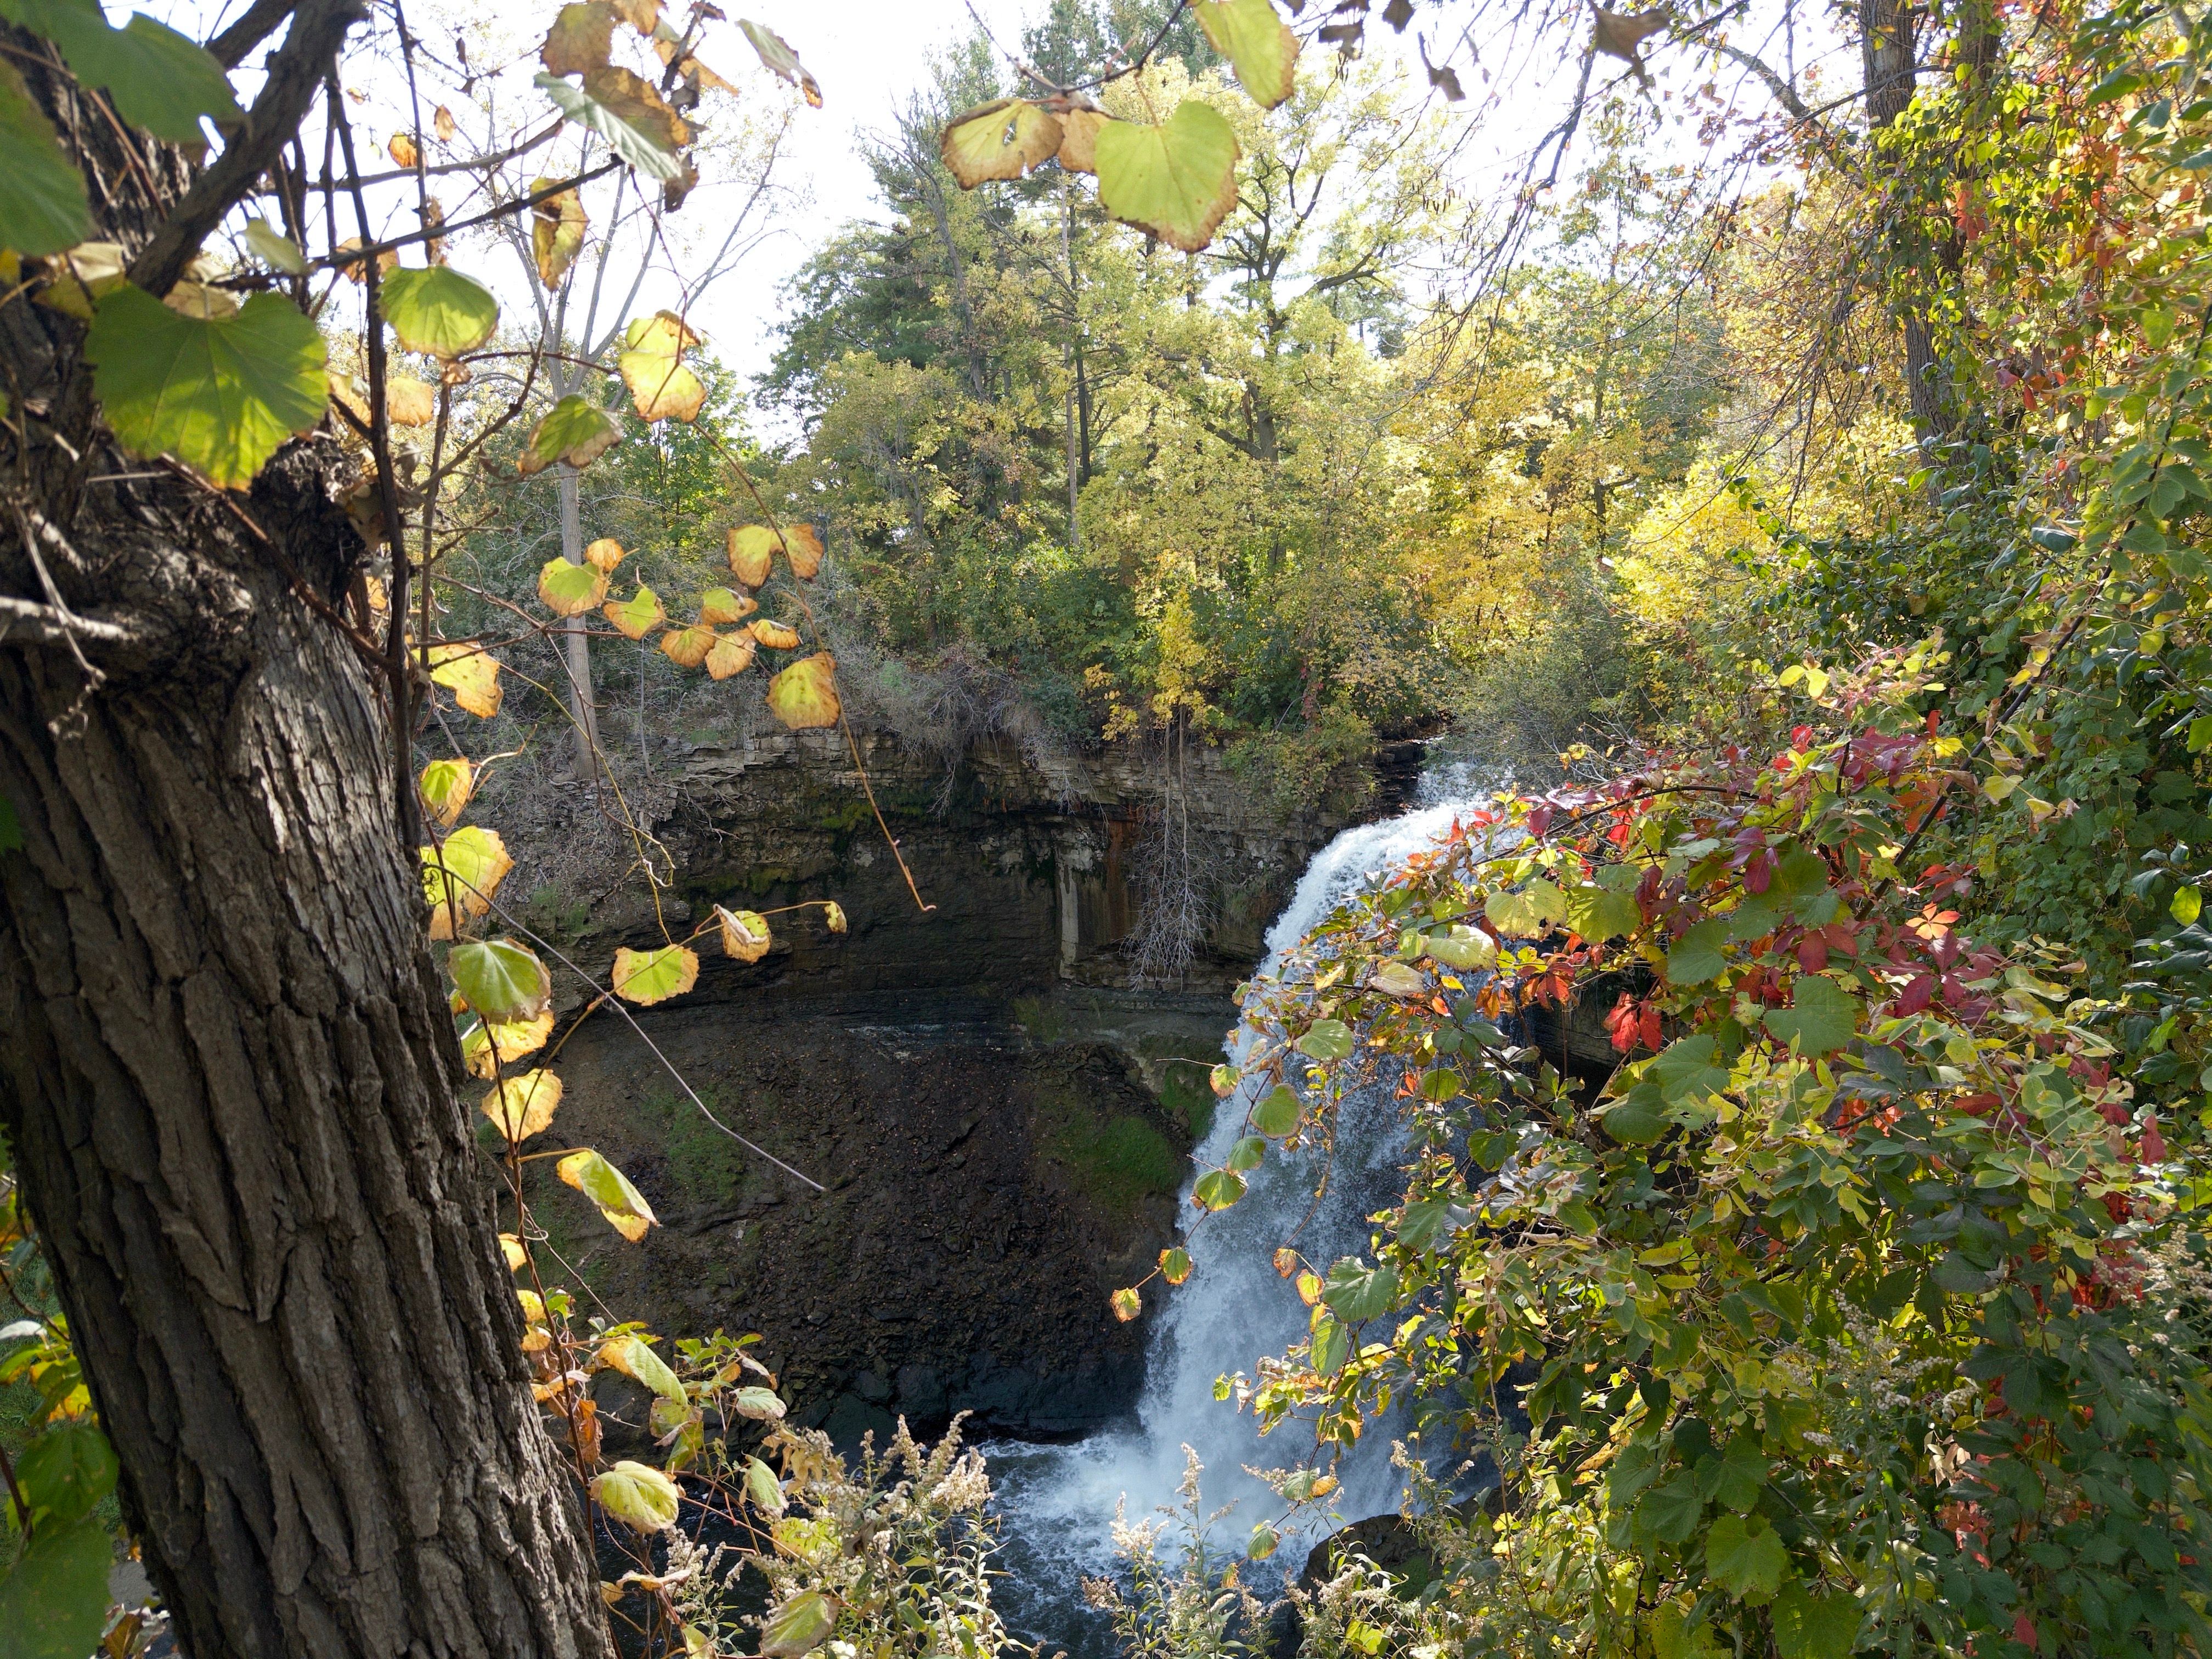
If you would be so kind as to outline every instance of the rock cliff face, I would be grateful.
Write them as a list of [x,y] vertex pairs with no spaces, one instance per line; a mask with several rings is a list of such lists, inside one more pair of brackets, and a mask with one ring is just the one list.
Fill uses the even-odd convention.
[[[851,921],[848,937],[831,939],[815,912],[794,915],[764,960],[749,966],[707,952],[695,999],[806,1000],[877,990],[957,989],[1006,996],[1057,984],[1128,988],[1134,964],[1123,946],[1144,906],[1146,841],[1162,800],[1162,781],[1133,756],[1028,757],[1011,745],[982,745],[951,768],[878,733],[859,736],[868,780],[927,910],[918,906],[875,821],[860,774],[839,733],[774,732],[699,745],[648,800],[656,842],[644,854],[669,881],[659,897],[662,915],[678,938],[715,904],[766,911],[811,900],[836,899]],[[1418,770],[1419,745],[1394,745],[1372,777],[1354,772],[1332,781],[1326,801],[1287,816],[1261,808],[1212,750],[1195,750],[1185,764],[1173,805],[1213,902],[1210,925],[1178,993],[1224,994],[1261,956],[1262,936],[1313,853],[1347,823],[1395,806]],[[615,945],[661,943],[652,902],[632,876],[638,855],[584,790],[501,809],[518,866],[507,890],[532,896],[532,924],[574,946],[579,963],[605,963]],[[561,988],[570,1006],[583,1000],[573,981]]]
[[[717,903],[771,913],[775,945],[757,964],[732,962],[706,940],[696,991],[632,1027],[604,1011],[584,1021],[561,1049],[562,1139],[605,1150],[636,1181],[665,1222],[636,1247],[611,1236],[575,1195],[544,1177],[535,1195],[561,1254],[611,1318],[641,1318],[671,1335],[759,1329],[802,1415],[848,1441],[903,1413],[921,1430],[969,1410],[983,1428],[1042,1437],[1079,1433],[1129,1407],[1140,1383],[1143,1327],[1114,1321],[1108,1293],[1144,1277],[1176,1231],[1176,1194],[1213,1104],[1202,1080],[1235,1017],[1225,992],[1256,963],[1264,933],[1310,857],[1352,816],[1394,805],[1391,787],[1340,788],[1340,810],[1281,817],[1256,811],[1217,759],[1194,754],[1177,802],[1219,902],[1199,955],[1182,985],[1136,988],[1123,945],[1142,904],[1141,845],[1158,784],[1128,760],[1035,761],[1008,747],[975,750],[955,769],[863,735],[867,776],[928,909],[919,908],[881,835],[850,755],[837,735],[777,733],[694,749],[678,781],[645,800],[653,839],[641,847],[615,831],[586,792],[509,799],[493,810],[519,860],[507,890],[530,895],[526,920],[587,969],[664,938],[634,871],[641,854],[661,878],[660,915],[680,939]],[[818,1193],[775,1170],[711,1125],[670,1076],[671,1065],[723,1122],[823,1184]],[[825,898],[843,905],[851,931],[834,938],[816,910],[775,911]],[[556,994],[573,1011],[589,992],[565,974]]]

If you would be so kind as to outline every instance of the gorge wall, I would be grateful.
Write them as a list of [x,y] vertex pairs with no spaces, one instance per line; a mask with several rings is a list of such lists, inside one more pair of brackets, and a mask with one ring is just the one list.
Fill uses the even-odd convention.
[[[1226,993],[1259,959],[1263,935],[1315,851],[1355,817],[1395,810],[1419,770],[1419,745],[1397,747],[1375,776],[1345,777],[1309,811],[1265,812],[1212,751],[1192,752],[1176,800],[1214,889],[1212,924],[1182,983],[1137,985],[1124,944],[1143,904],[1142,847],[1159,782],[1131,758],[1027,757],[1012,744],[978,747],[951,768],[878,733],[859,738],[871,785],[929,910],[916,907],[838,734],[771,732],[695,746],[675,777],[628,788],[653,840],[634,842],[586,788],[511,790],[484,814],[507,834],[526,920],[582,967],[601,972],[616,947],[664,942],[637,861],[653,860],[666,936],[682,939],[717,904],[760,910],[835,898],[850,919],[847,935],[830,935],[817,908],[771,917],[775,943],[757,963],[732,962],[708,938],[694,993],[629,1024],[603,1011],[581,1022],[561,1047],[563,1143],[599,1146],[633,1177],[664,1223],[629,1246],[537,1164],[532,1199],[586,1304],[674,1335],[757,1329],[801,1416],[848,1442],[903,1413],[925,1431],[968,1410],[983,1428],[1037,1437],[1079,1433],[1127,1407],[1140,1383],[1143,1328],[1112,1319],[1108,1293],[1144,1276],[1176,1231],[1176,1195],[1213,1105],[1203,1079],[1235,1015]],[[817,1193],[756,1157],[707,1121],[669,1074],[672,1065],[723,1122],[822,1184]],[[603,1378],[615,1438],[643,1411]],[[580,1011],[590,992],[563,972],[558,1005]]]

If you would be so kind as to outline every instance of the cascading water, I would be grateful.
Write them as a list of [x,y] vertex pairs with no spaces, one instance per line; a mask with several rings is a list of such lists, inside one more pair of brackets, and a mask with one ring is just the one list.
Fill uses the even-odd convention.
[[[1189,1446],[1204,1463],[1203,1512],[1235,1505],[1218,1541],[1233,1549],[1256,1520],[1275,1516],[1280,1501],[1244,1468],[1291,1465],[1300,1458],[1289,1426],[1279,1445],[1262,1441],[1250,1416],[1214,1399],[1214,1382],[1303,1339],[1308,1312],[1272,1265],[1272,1254],[1305,1217],[1320,1171],[1314,1156],[1273,1156],[1249,1174],[1246,1196],[1187,1236],[1193,1276],[1169,1297],[1150,1334],[1146,1385],[1135,1421],[1072,1444],[1046,1446],[1001,1441],[986,1446],[1002,1523],[1003,1612],[1023,1638],[1086,1659],[1110,1651],[1110,1632],[1081,1601],[1080,1578],[1113,1571],[1110,1523],[1119,1502],[1133,1523],[1176,1504]],[[1455,774],[1425,779],[1419,805],[1397,817],[1347,830],[1315,857],[1268,935],[1260,976],[1273,975],[1285,956],[1343,899],[1449,831],[1452,822],[1489,793]],[[1306,1259],[1323,1265],[1366,1248],[1369,1215],[1396,1198],[1403,1133],[1388,1091],[1374,1090],[1345,1102],[1328,1193],[1297,1237]],[[1329,1506],[1350,1520],[1393,1510],[1402,1489],[1386,1424],[1377,1425],[1335,1469],[1342,1484]],[[1243,1101],[1227,1102],[1194,1159],[1198,1169],[1218,1166],[1243,1130]],[[1289,1534],[1261,1577],[1297,1571],[1315,1535]]]

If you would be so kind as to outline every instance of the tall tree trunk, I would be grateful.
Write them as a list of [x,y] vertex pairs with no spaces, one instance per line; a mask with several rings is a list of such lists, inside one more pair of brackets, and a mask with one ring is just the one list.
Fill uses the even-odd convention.
[[[563,623],[562,643],[562,662],[568,684],[571,726],[571,777],[580,782],[597,778],[602,751],[587,631],[581,617]],[[586,562],[581,524],[580,474],[564,461],[556,468],[562,555],[569,564],[580,565]]]
[[[1911,101],[1917,80],[1915,14],[1910,0],[1859,0],[1864,96],[1869,129],[1876,132],[1893,123]],[[1905,375],[1914,420],[1924,433],[1941,434],[1949,430],[1950,416],[1942,368],[1933,349],[1932,334],[1923,309],[1908,306],[1901,319],[1905,346]]]
[[[398,841],[391,710],[337,609],[366,553],[343,503],[355,466],[327,435],[289,445],[242,499],[125,457],[98,428],[76,323],[22,301],[0,307],[0,375],[16,389],[13,429],[0,434],[0,781],[24,842],[0,860],[0,1117],[103,1424],[118,1456],[123,1510],[192,1659],[604,1654],[607,1641],[582,1517],[528,1394],[515,1297],[498,1251],[483,1166],[457,1097],[459,1052],[427,948],[412,848]],[[164,277],[147,257],[176,226],[174,152],[134,169],[61,78],[34,68],[26,79],[85,154],[106,234],[134,253],[133,276],[161,291],[203,233],[183,236]],[[269,163],[355,15],[349,0],[307,0],[225,161],[242,192]]]

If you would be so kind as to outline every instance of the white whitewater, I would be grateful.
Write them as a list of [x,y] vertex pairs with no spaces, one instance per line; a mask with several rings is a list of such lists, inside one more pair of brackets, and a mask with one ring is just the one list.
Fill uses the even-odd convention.
[[[1249,1175],[1246,1196],[1187,1235],[1194,1273],[1166,1301],[1150,1333],[1145,1388],[1134,1424],[1103,1430],[1079,1443],[1047,1447],[1000,1440],[986,1446],[1002,1521],[1005,1613],[1023,1637],[1085,1658],[1110,1650],[1106,1632],[1079,1601],[1079,1577],[1113,1571],[1110,1523],[1118,1501],[1133,1522],[1175,1504],[1188,1445],[1204,1462],[1203,1500],[1207,1512],[1235,1505],[1217,1531],[1218,1546],[1239,1549],[1255,1521],[1274,1516],[1279,1502],[1244,1466],[1286,1467],[1312,1452],[1296,1423],[1263,1441],[1249,1414],[1214,1398],[1214,1382],[1303,1340],[1309,1315],[1271,1261],[1310,1204],[1318,1169],[1313,1159],[1272,1155]],[[1269,933],[1259,976],[1273,976],[1285,956],[1340,902],[1409,854],[1425,848],[1488,793],[1458,776],[1425,780],[1423,804],[1395,818],[1347,829],[1315,857]],[[1297,1240],[1303,1255],[1322,1269],[1340,1256],[1364,1251],[1370,1230],[1366,1218],[1399,1194],[1402,1133],[1389,1098],[1346,1101],[1329,1193]],[[1330,1506],[1348,1522],[1395,1509],[1403,1478],[1391,1465],[1389,1425],[1376,1425],[1336,1471],[1343,1483]],[[1218,1166],[1241,1133],[1245,1101],[1223,1102],[1210,1134],[1194,1156],[1197,1169]],[[1269,1568],[1295,1577],[1315,1538],[1288,1534]]]

